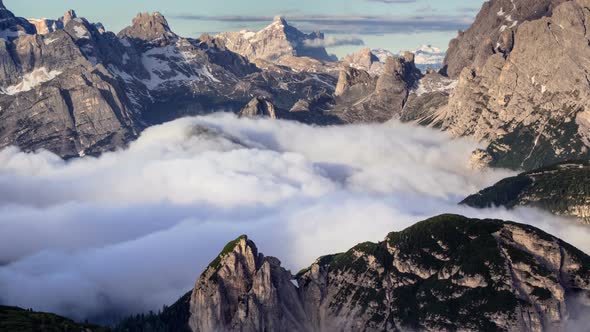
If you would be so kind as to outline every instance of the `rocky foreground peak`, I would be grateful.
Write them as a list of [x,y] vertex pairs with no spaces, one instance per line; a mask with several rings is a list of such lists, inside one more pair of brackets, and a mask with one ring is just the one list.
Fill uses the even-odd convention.
[[292,277],[290,273],[282,268],[278,259],[271,257],[266,257],[259,253],[254,243],[244,235],[228,244],[220,254],[209,266],[197,282],[192,294],[190,305],[191,315],[189,325],[193,331],[304,331],[308,330],[304,309],[298,298],[297,289],[291,282]]
[[279,260],[261,255],[253,242],[244,236],[230,242],[199,278],[192,293],[190,305],[190,328],[194,331],[356,331],[411,330],[430,331],[453,330],[478,331],[488,330],[523,331],[541,331],[566,328],[568,323],[587,311],[590,292],[590,257],[566,243],[532,227],[504,221],[471,219],[455,215],[442,215],[419,223],[403,231],[389,234],[383,242],[361,244],[344,253],[321,257],[294,277],[280,265]]

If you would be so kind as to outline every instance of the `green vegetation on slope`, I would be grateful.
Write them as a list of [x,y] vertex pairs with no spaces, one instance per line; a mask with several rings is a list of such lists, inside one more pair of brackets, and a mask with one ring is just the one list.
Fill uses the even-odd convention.
[[36,312],[15,307],[4,306],[0,306],[0,332],[78,332],[82,331],[87,332],[108,332],[110,329],[89,324],[79,324],[70,319],[53,314],[47,313]]
[[509,208],[520,206],[527,206],[540,208],[556,214],[583,218],[585,222],[590,222],[587,217],[576,212],[578,208],[590,205],[590,162],[572,162],[559,164],[524,173],[517,176],[505,179],[492,186],[466,198],[461,204],[479,208],[484,208],[498,206]]

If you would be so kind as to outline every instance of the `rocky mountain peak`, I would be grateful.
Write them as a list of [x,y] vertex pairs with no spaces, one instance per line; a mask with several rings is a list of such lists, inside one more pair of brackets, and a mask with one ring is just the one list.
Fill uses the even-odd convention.
[[119,38],[125,38],[147,42],[161,46],[169,44],[172,41],[178,38],[176,34],[172,32],[167,21],[163,15],[159,12],[149,13],[139,13],[132,21],[132,25],[124,29],[118,34]]
[[192,331],[305,331],[306,322],[304,310],[298,298],[297,289],[291,282],[291,273],[282,268],[278,259],[259,254],[255,244],[244,235],[227,244],[220,254],[210,265],[197,281],[190,300],[190,316],[189,325]]
[[31,24],[35,25],[38,34],[45,35],[55,31],[64,29],[71,20],[78,18],[74,10],[68,10],[62,17],[56,20],[54,19],[45,19],[47,18],[39,19],[27,19]]
[[284,16],[280,15],[276,15],[278,16],[275,16],[271,25],[276,26],[281,26],[285,27],[289,25],[288,24]]
[[242,117],[268,117],[273,119],[277,119],[277,114],[274,105],[268,99],[261,97],[255,97],[240,111],[239,116]]
[[62,23],[63,21],[64,26],[67,25],[68,22],[78,17],[76,13],[72,8],[65,13],[64,14],[62,18]]
[[349,55],[345,57],[342,61],[344,64],[350,66],[354,68],[359,69],[366,71],[373,76],[377,76],[383,73],[383,63],[380,58],[375,55],[370,48],[363,48],[357,52]]
[[216,38],[223,40],[227,47],[234,52],[242,55],[252,61],[260,59],[272,62],[277,62],[286,57],[308,57],[323,61],[335,61],[338,59],[329,55],[324,47],[322,42],[324,35],[319,32],[314,32],[307,35],[289,24],[285,18],[281,16],[277,16],[270,25],[257,32],[245,30],[234,32],[228,32],[217,35]]
[[294,277],[282,267],[278,259],[259,254],[253,242],[243,236],[229,243],[199,278],[191,294],[189,326],[193,332],[210,331],[230,332],[239,331],[378,331],[389,330],[446,331],[450,330],[529,331],[563,330],[569,319],[576,320],[588,307],[590,291],[590,257],[566,243],[530,226],[497,220],[478,220],[456,215],[442,215],[418,223],[400,232],[389,233],[383,242],[360,244],[346,252],[321,257]]

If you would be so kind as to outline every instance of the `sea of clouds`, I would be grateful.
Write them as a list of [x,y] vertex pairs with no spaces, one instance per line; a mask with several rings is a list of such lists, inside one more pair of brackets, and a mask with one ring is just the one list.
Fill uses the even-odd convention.
[[248,234],[264,253],[279,257],[287,268],[297,270],[308,265],[321,255],[343,251],[360,242],[382,240],[388,232],[401,230],[420,220],[442,213],[457,213],[474,217],[493,217],[532,224],[568,241],[586,252],[590,252],[590,228],[531,209],[508,211],[501,209],[476,210],[456,205],[465,197],[514,173],[501,170],[476,171],[468,169],[468,158],[476,143],[463,139],[452,139],[439,131],[393,122],[381,125],[358,125],[321,128],[285,121],[239,119],[226,113],[182,119],[148,129],[126,149],[102,155],[66,161],[48,152],[24,153],[13,147],[0,151],[0,303],[59,313],[78,319],[101,319],[158,309],[173,302],[191,288],[201,272],[227,242],[242,234]]

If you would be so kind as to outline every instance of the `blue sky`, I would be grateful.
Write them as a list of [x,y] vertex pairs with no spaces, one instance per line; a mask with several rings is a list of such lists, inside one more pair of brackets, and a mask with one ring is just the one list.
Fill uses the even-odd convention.
[[[43,17],[56,18],[62,15],[67,9],[75,9],[79,16],[85,17],[94,22],[101,22],[110,30],[116,32],[128,25],[136,14],[143,11],[160,11],[167,17],[173,30],[182,36],[197,37],[202,33],[210,33],[246,29],[259,29],[270,23],[274,16],[283,15],[294,25],[306,32],[319,29],[336,38],[346,38],[353,37],[362,39],[365,46],[392,50],[413,49],[423,44],[431,44],[446,50],[449,40],[456,35],[457,31],[468,26],[481,6],[483,0],[283,0],[165,0],[112,0],[90,1],[54,0],[49,1],[31,0],[4,0],[5,5],[18,16],[37,18]],[[358,45],[345,45],[329,50],[341,56],[364,46]]]

